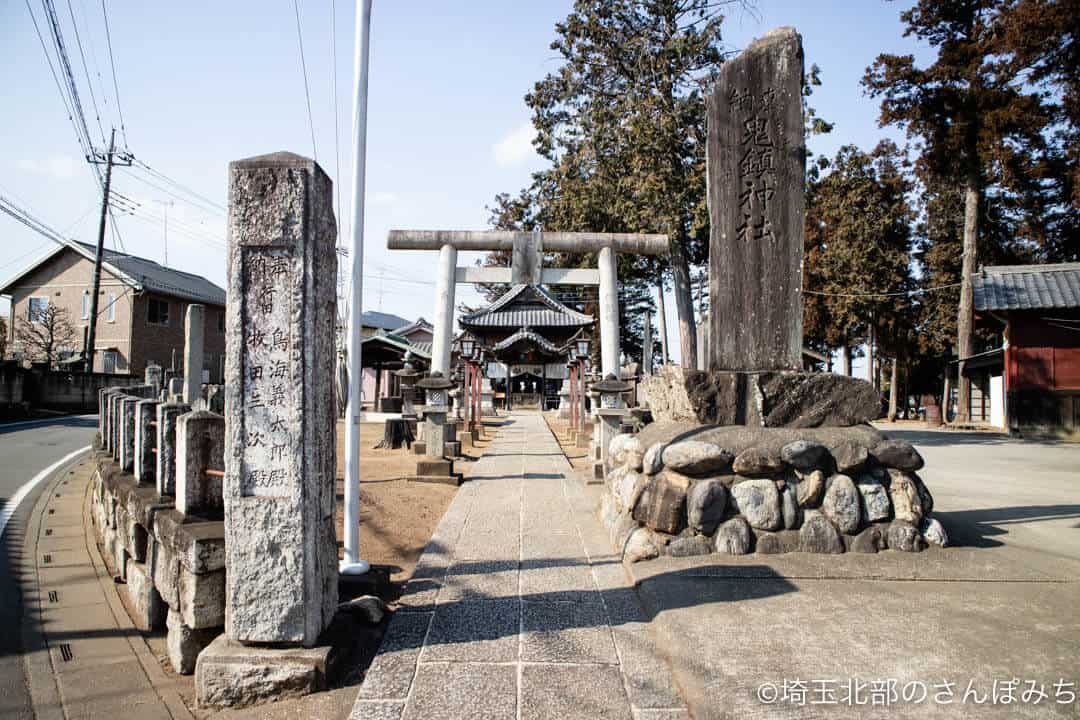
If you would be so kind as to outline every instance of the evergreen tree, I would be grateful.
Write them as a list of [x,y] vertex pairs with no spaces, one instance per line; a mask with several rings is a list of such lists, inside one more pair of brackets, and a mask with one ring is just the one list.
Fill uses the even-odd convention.
[[988,199],[1001,210],[1009,212],[1017,227],[1037,228],[1037,217],[1045,208],[1039,169],[1049,156],[1044,133],[1051,116],[1039,93],[1030,91],[995,52],[1001,48],[995,32],[1004,0],[920,0],[901,16],[907,36],[913,36],[937,49],[937,59],[925,69],[917,67],[912,56],[882,54],[866,72],[863,83],[872,96],[882,98],[880,123],[898,125],[921,143],[920,163],[933,178],[961,185],[964,195],[962,255],[956,348],[961,362],[957,421],[967,421],[970,384],[963,376],[964,361],[974,353],[971,275],[977,269],[980,223]]
[[[712,83],[722,60],[719,7],[733,3],[704,0],[577,0],[572,13],[556,26],[557,39],[551,45],[563,61],[560,67],[537,83],[525,99],[533,114],[537,151],[553,165],[534,176],[532,185],[516,197],[498,195],[493,212],[496,227],[527,228],[531,225],[554,231],[647,232],[667,233],[671,241],[671,259],[627,256],[619,260],[620,284],[641,291],[663,284],[669,263],[679,322],[682,364],[695,367],[697,354],[690,267],[704,262],[708,252],[708,219],[705,201],[705,119],[702,87]],[[552,257],[553,264],[594,266],[595,257]]]

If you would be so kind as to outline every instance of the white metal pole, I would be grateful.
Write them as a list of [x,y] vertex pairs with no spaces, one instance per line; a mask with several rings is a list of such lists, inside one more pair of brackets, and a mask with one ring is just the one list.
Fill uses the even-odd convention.
[[341,574],[363,574],[369,570],[369,564],[359,559],[359,496],[360,490],[359,427],[362,374],[360,334],[362,311],[363,248],[368,76],[371,0],[357,0],[355,37],[354,66],[352,187],[353,196],[349,250],[351,285],[348,321],[348,346],[349,380],[345,438],[344,517],[344,558],[340,565]]

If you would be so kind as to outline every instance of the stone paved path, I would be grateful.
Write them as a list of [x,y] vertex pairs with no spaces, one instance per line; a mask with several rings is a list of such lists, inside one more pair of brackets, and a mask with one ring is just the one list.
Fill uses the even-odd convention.
[[453,500],[420,560],[407,591],[360,690],[351,718],[377,720],[548,720],[604,719],[673,720],[688,718],[684,704],[672,686],[668,666],[657,651],[634,590],[627,586],[624,572],[592,510],[596,497],[580,483],[541,416],[533,411],[512,413]]

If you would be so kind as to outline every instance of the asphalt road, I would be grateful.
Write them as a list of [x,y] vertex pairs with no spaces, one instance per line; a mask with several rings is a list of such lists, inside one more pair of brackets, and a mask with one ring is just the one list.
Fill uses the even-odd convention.
[[[97,415],[84,415],[6,424],[0,424],[0,509],[5,509],[20,487],[44,469],[76,450],[89,445],[97,428]],[[0,640],[0,718],[33,718],[20,657],[20,627],[22,615],[20,591],[12,569],[18,558],[25,531],[27,516],[48,481],[43,481],[21,500],[0,540]]]

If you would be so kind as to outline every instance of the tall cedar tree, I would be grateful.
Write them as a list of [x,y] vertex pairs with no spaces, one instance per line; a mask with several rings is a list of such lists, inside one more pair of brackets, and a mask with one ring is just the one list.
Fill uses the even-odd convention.
[[[498,195],[493,212],[496,227],[541,226],[547,230],[667,233],[671,241],[670,262],[678,317],[682,364],[694,368],[698,352],[689,266],[705,262],[708,250],[708,223],[705,202],[705,119],[702,87],[712,83],[722,60],[720,7],[736,2],[700,0],[577,0],[572,13],[556,27],[557,39],[551,44],[562,60],[561,67],[538,82],[525,99],[533,114],[537,150],[553,167],[535,175],[532,185],[516,197]],[[642,289],[662,284],[668,258],[624,256],[619,259],[620,285]],[[593,265],[595,257],[555,258],[555,264]]]
[[911,323],[907,297],[900,295],[873,295],[882,291],[904,293],[915,287],[910,268],[913,212],[907,198],[911,190],[905,153],[890,141],[883,141],[869,154],[851,145],[843,146],[832,161],[817,163],[826,173],[810,181],[806,221],[807,279],[808,291],[804,307],[804,332],[808,343],[824,350],[840,347],[846,372],[850,372],[850,348],[872,337],[884,353],[895,358],[902,354],[910,334]]
[[1002,55],[1003,67],[1025,80],[1027,84],[1047,93],[1045,100],[1050,105],[1052,122],[1048,133],[1053,152],[1043,168],[1050,196],[1038,230],[1044,235],[1044,258],[1051,262],[1080,261],[1080,0],[1010,0],[1005,3],[996,26],[997,51]]
[[[1022,214],[1026,211],[1036,214],[1045,209],[1037,167],[1046,161],[1047,146],[1043,132],[1051,119],[1040,95],[1024,87],[1023,82],[995,53],[998,48],[995,29],[1002,0],[921,0],[901,15],[906,36],[913,36],[937,49],[936,62],[925,68],[917,68],[911,55],[880,55],[866,73],[863,82],[872,96],[882,98],[880,124],[897,124],[922,143],[920,163],[931,176],[957,182],[964,190],[964,212],[961,287],[957,320],[957,348],[960,377],[956,419],[961,423],[969,419],[970,381],[963,377],[965,359],[974,354],[971,276],[977,268],[980,211],[990,189],[993,202]],[[1038,223],[1025,223],[1029,229]]]

